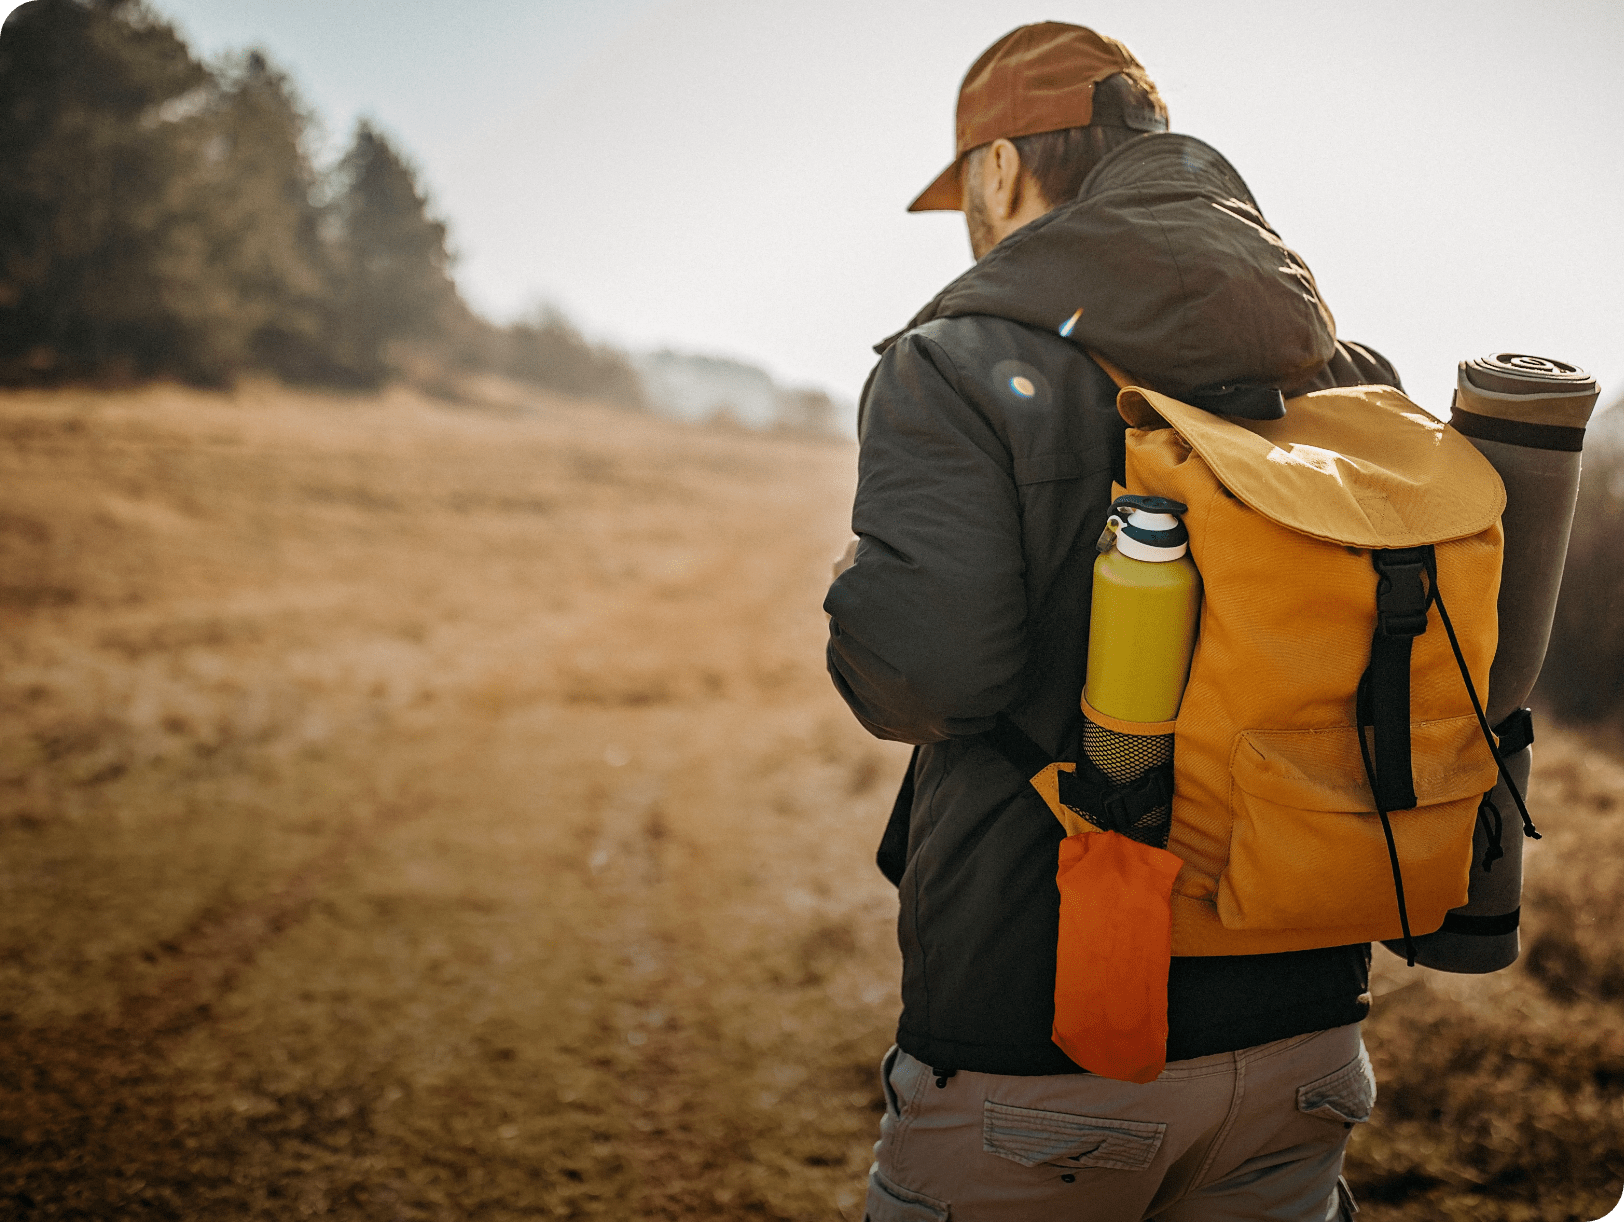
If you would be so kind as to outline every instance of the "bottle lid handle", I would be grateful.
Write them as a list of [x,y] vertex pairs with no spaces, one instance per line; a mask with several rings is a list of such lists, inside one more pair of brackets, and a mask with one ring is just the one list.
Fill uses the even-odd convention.
[[1181,515],[1189,511],[1185,504],[1160,496],[1123,495],[1114,499],[1111,508],[1113,514],[1119,513],[1126,509],[1161,514]]

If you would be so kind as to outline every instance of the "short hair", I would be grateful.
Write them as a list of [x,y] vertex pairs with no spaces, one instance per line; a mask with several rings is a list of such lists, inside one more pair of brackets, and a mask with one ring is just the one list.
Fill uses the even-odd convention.
[[1149,131],[1166,130],[1168,111],[1153,82],[1141,69],[1135,68],[1104,78],[1094,88],[1091,124],[1013,138],[1023,170],[1029,174],[1049,205],[1057,207],[1074,199],[1089,174],[1109,152]]

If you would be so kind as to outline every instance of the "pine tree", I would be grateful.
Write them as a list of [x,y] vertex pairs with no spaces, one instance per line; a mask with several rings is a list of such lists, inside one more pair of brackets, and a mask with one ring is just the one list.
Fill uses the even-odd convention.
[[306,121],[284,77],[256,52],[221,77],[200,65],[171,28],[134,0],[35,0],[12,15],[0,44],[0,207],[0,380],[21,381],[85,377],[171,375],[202,383],[221,384],[254,363],[319,377],[330,363],[322,351],[330,276],[312,196],[317,180],[302,147]]
[[208,138],[198,112],[205,101],[210,78],[171,29],[128,0],[34,0],[11,14],[0,47],[0,257],[0,370],[10,380],[93,373],[117,366],[132,374],[156,372],[177,364],[207,376],[209,302],[195,296],[201,253],[189,187]]
[[334,268],[320,232],[321,213],[315,201],[319,181],[304,147],[308,122],[288,79],[255,50],[224,70],[209,163],[211,265],[216,275],[230,283],[234,296],[236,362],[266,368],[294,381],[331,381],[340,378],[330,346]]
[[328,176],[314,169],[305,146],[309,120],[286,76],[257,51],[206,69],[174,31],[139,0],[33,0],[10,15],[0,45],[0,384],[173,376],[204,384],[225,384],[254,367],[294,380],[369,387],[402,372],[430,385],[455,368],[495,369],[557,389],[633,406],[642,405],[642,383],[623,353],[587,341],[561,316],[549,313],[500,329],[471,313],[451,279],[446,226],[433,216],[411,166],[371,124],[360,124],[349,152]]
[[376,382],[400,359],[400,346],[407,341],[434,341],[466,315],[450,276],[445,224],[428,216],[428,201],[418,187],[415,174],[384,136],[363,120],[338,171],[343,187],[335,204],[340,282],[338,331],[343,338],[344,360],[359,374]]

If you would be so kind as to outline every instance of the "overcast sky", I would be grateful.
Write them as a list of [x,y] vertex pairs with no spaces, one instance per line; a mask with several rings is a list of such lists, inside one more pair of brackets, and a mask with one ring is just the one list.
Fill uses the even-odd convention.
[[152,0],[203,55],[259,44],[291,74],[338,149],[362,114],[374,119],[418,166],[434,207],[451,225],[459,283],[474,306],[502,320],[543,299],[563,306],[589,333],[639,348],[668,345],[759,361],[778,376],[855,397],[871,362],[870,343],[893,330],[970,260],[959,214],[905,215],[904,205],[950,159],[956,86],[979,51],[1016,24],[1049,18],[1087,24],[1124,40],[1147,66],[1170,105],[1173,127],[1212,142],[1242,171],[1269,220],[1314,269],[1343,334],[1386,352],[1424,405],[1446,407],[1457,360],[1498,350],[1530,351],[1581,363],[1602,378],[1608,400],[1624,389],[1624,11],[1618,0],[1549,0],[1545,3],[1362,0],[1357,5],[1209,0],[1025,4],[987,0],[458,0]]

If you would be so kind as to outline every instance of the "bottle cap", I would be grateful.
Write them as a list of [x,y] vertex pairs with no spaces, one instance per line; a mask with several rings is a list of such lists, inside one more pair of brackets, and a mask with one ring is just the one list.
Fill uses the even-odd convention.
[[1157,496],[1124,495],[1115,499],[1107,525],[1108,530],[1114,529],[1116,545],[1126,556],[1155,563],[1173,561],[1188,553],[1188,531],[1178,516],[1187,512],[1187,506],[1171,499]]

